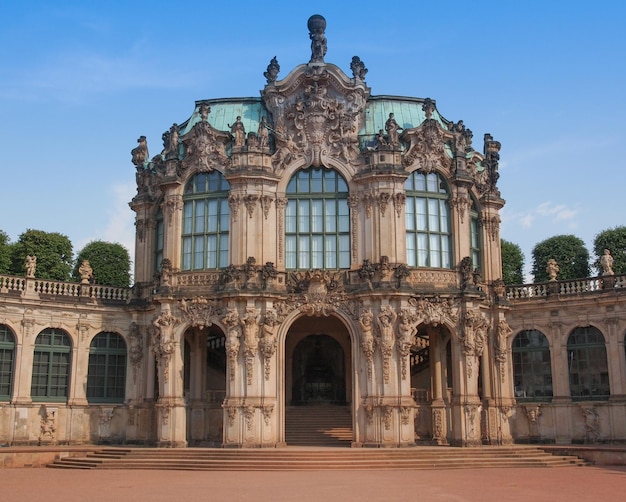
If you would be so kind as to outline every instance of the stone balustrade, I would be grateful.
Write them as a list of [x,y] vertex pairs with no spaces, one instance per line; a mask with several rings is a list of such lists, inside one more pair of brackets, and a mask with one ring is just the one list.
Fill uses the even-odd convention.
[[600,293],[609,290],[626,288],[626,274],[611,276],[605,276],[548,282],[532,284],[506,286],[506,296],[508,301],[529,300],[542,298],[544,299],[549,296],[559,295],[564,296],[591,293]]
[[130,300],[131,296],[131,288],[123,288],[111,286],[84,284],[69,282],[20,277],[4,275],[0,275],[0,294],[17,292],[22,296],[30,294],[35,294],[39,296],[81,297],[85,297],[97,300],[116,301],[126,302]]

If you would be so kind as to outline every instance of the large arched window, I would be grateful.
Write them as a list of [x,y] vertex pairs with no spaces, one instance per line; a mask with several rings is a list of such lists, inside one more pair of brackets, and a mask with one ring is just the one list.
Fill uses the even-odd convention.
[[220,172],[214,171],[210,173],[198,174],[188,181],[185,187],[183,198],[182,259],[182,270],[217,269],[227,267],[229,258],[229,226],[230,214],[228,200],[230,185]]
[[31,390],[32,401],[57,401],[66,400],[68,396],[71,353],[71,342],[69,336],[63,331],[51,328],[47,328],[38,335],[35,342]]
[[125,395],[126,369],[126,345],[122,336],[116,333],[102,332],[95,336],[90,344],[86,395],[88,402],[123,402]]
[[15,338],[11,329],[5,325],[0,325],[0,401],[8,401],[11,396],[14,370],[15,350]]
[[405,183],[406,195],[406,232],[407,264],[412,267],[451,268],[451,241],[448,200],[449,196],[445,183],[437,173],[424,174],[416,171],[411,174]]
[[536,401],[549,400],[553,397],[550,351],[548,340],[543,333],[537,330],[526,330],[521,332],[514,338],[512,346],[514,393],[518,400]]
[[308,168],[300,171],[291,178],[286,191],[288,202],[285,215],[285,261],[287,269],[344,269],[350,267],[350,231],[348,201],[348,187],[346,181],[334,170]]
[[567,347],[570,388],[571,397],[575,400],[596,400],[608,399],[610,392],[606,347],[604,337],[598,329],[592,326],[574,328],[568,339]]

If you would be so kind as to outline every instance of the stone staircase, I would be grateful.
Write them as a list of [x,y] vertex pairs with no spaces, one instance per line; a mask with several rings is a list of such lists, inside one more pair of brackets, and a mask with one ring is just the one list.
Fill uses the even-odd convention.
[[297,406],[287,406],[285,420],[285,439],[288,446],[343,446],[350,447],[352,440],[352,421],[350,408],[346,406],[321,404],[319,405]]
[[472,448],[458,448],[437,446],[390,449],[292,447],[277,449],[252,449],[248,450],[190,448],[184,449],[140,448],[103,448],[91,454],[79,457],[66,457],[55,461],[46,467],[73,469],[138,469],[208,471],[283,471],[306,470],[367,470],[493,468],[584,466],[586,462],[576,457],[563,455],[552,455],[532,446],[491,446]]

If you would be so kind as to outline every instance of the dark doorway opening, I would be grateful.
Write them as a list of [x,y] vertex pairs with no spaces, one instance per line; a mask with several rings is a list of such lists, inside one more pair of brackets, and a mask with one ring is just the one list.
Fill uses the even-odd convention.
[[293,354],[293,373],[292,404],[297,405],[322,404],[345,404],[346,400],[344,351],[340,344],[332,337],[322,334],[308,335],[296,345]]

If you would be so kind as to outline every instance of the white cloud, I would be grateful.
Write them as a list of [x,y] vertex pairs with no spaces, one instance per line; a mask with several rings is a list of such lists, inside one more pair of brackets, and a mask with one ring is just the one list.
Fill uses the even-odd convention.
[[83,51],[79,51],[58,56],[38,67],[27,67],[8,78],[4,78],[0,90],[0,97],[29,100],[48,100],[52,99],[64,102],[80,102],[100,93],[118,92],[133,89],[177,89],[190,86],[200,78],[197,71],[187,71],[177,68],[169,72],[163,62],[153,61],[141,54],[132,54],[125,56],[115,56]]

